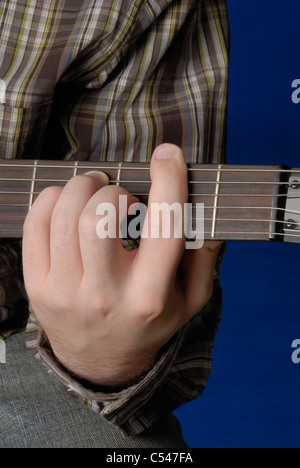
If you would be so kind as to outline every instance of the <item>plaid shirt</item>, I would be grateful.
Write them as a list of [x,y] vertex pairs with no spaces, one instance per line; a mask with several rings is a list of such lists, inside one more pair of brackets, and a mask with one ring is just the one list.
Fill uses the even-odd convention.
[[[148,162],[154,149],[159,143],[170,142],[181,146],[189,163],[224,163],[228,72],[228,24],[225,0],[67,0],[40,2],[36,0],[3,0],[0,4],[0,158],[26,158]],[[55,359],[50,345],[31,314],[27,328],[27,346],[42,361],[49,373],[71,394],[85,403],[127,434],[137,434],[158,421],[161,415],[199,396],[205,387],[210,373],[212,348],[221,313],[221,290],[216,278],[214,295],[208,306],[180,331],[162,351],[160,359],[151,371],[132,387],[122,390],[96,389],[68,374]],[[22,280],[20,260],[20,242],[0,242],[0,331],[2,339],[23,328],[28,318],[24,301],[26,297]]]

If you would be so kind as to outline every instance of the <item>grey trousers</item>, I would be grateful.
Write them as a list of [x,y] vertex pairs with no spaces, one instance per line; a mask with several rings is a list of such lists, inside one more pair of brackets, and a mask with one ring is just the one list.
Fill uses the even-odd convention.
[[6,364],[0,364],[0,448],[188,448],[183,439],[179,423],[173,415],[161,420],[161,423],[139,436],[124,438],[121,432],[82,404],[71,397],[54,382],[41,367],[40,363],[28,353],[25,347],[24,335],[21,333],[12,337],[6,341]]

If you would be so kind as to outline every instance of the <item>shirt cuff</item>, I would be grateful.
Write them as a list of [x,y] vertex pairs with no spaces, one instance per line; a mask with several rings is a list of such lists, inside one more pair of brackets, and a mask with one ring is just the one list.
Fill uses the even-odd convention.
[[123,432],[124,436],[135,435],[142,432],[156,423],[162,415],[162,413],[145,416],[143,409],[151,401],[166,378],[182,344],[187,327],[183,327],[162,350],[158,361],[141,380],[127,388],[116,392],[111,392],[108,388],[106,393],[104,388],[99,392],[85,386],[67,371],[59,362],[56,358],[52,350],[49,340],[44,332],[40,330],[37,343],[37,352],[36,356],[41,362],[50,376],[54,378],[59,385],[73,397],[103,417],[109,422],[116,426]]
[[0,239],[0,333],[3,338],[7,338],[13,334],[18,332],[24,330],[28,317],[26,294],[23,284],[21,267],[22,263],[21,258],[21,241],[15,240],[6,241]]

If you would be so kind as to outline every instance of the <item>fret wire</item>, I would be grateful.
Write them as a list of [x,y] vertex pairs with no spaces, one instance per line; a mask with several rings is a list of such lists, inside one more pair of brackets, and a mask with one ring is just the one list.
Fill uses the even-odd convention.
[[213,240],[215,236],[217,211],[219,201],[220,185],[221,177],[222,165],[219,165],[218,170],[216,184],[215,189],[214,200],[213,215],[212,226],[211,237]]
[[34,164],[33,169],[33,173],[31,187],[30,193],[29,204],[28,210],[30,211],[32,207],[34,199],[34,192],[36,181],[36,174],[38,165],[38,161],[35,161]]
[[77,176],[79,161],[76,161],[74,167],[73,177],[76,177]]
[[[120,186],[121,181],[121,177],[122,167],[123,163],[121,161],[118,166],[118,170],[117,179],[115,182],[117,186]],[[135,182],[138,183],[140,182]]]

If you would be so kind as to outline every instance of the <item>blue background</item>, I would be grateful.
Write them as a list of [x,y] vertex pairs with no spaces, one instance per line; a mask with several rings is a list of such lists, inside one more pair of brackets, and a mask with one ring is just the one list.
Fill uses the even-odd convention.
[[[227,257],[223,269],[224,301],[223,322],[216,341],[213,372],[206,390],[200,399],[185,406],[175,413],[182,423],[185,438],[191,447],[202,448],[221,447],[300,447],[300,366],[292,363],[292,342],[300,337],[300,245],[252,243],[237,243],[229,243]],[[292,81],[300,78],[300,0],[251,0],[228,0],[229,14],[231,29],[231,50],[228,143],[228,162],[234,164],[285,164],[300,168],[300,104],[292,104]]]

